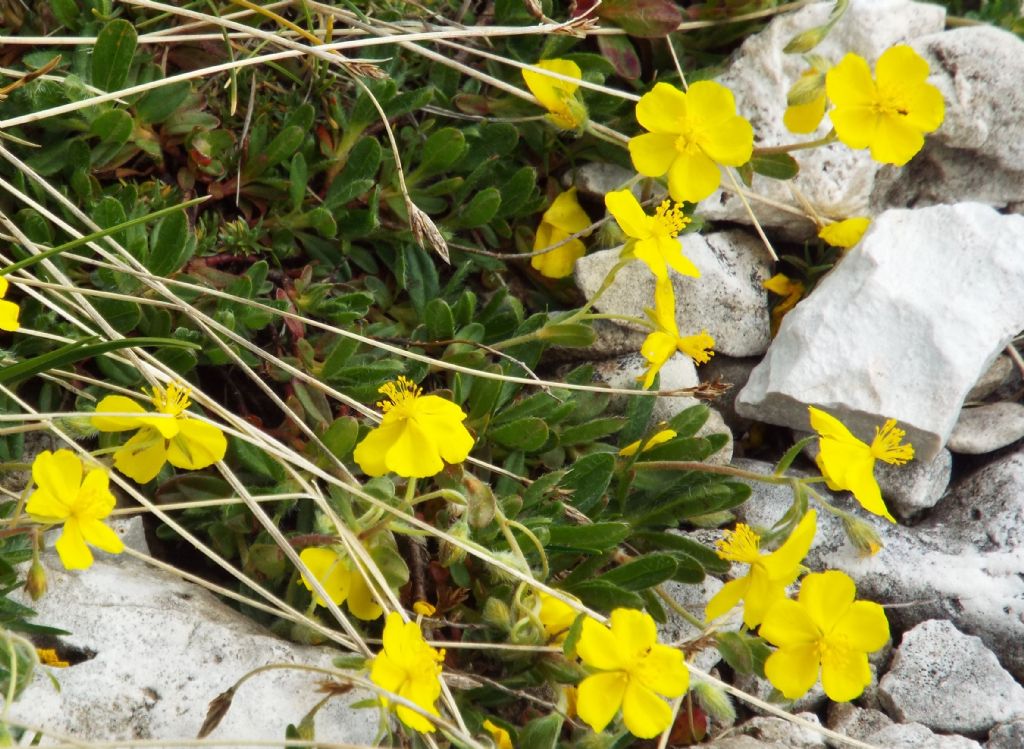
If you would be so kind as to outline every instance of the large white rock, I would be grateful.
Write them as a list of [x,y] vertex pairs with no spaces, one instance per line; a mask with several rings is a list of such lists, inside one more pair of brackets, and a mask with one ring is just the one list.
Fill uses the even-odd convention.
[[905,634],[893,660],[890,670],[882,679],[879,687],[882,701],[890,715],[902,722],[917,722],[937,731],[983,736],[998,723],[1024,717],[1024,689],[1000,665],[995,655],[976,637],[964,635],[952,623],[942,620],[930,620],[920,624]]
[[[194,738],[203,723],[209,702],[254,668],[273,663],[291,663],[330,667],[337,650],[295,645],[274,636],[248,618],[224,605],[206,590],[129,557],[100,556],[88,571],[66,572],[51,553],[43,556],[49,580],[49,593],[31,606],[37,611],[36,622],[68,630],[71,634],[61,638],[62,647],[85,656],[85,660],[63,669],[40,668],[24,695],[9,707],[12,718],[84,741],[162,739],[169,744]],[[324,695],[316,689],[325,676],[297,670],[272,670],[255,676],[238,690],[231,707],[211,738],[232,740],[284,738],[287,724],[297,724]],[[376,710],[352,710],[351,703],[371,695],[359,690],[330,700],[315,718],[317,740],[370,745],[377,733],[380,718]],[[59,691],[51,681],[50,674],[60,683]]]
[[972,454],[983,454],[997,450],[1024,438],[1024,405],[1018,403],[1000,402],[963,409],[949,438],[949,449],[957,453]]
[[[701,277],[693,278],[670,271],[676,299],[676,317],[681,336],[694,335],[706,329],[716,341],[715,352],[738,357],[759,355],[767,349],[770,339],[767,293],[761,284],[771,276],[770,256],[759,239],[745,231],[727,231],[703,235],[692,233],[680,237],[683,251],[702,273]],[[654,306],[655,278],[643,263],[636,261],[620,269],[612,286],[594,303],[598,312],[645,318],[644,310]],[[619,249],[594,253],[579,259],[575,267],[576,283],[588,299],[593,298],[619,257]]]
[[[825,135],[831,126],[827,116],[815,134],[799,135],[788,132],[783,122],[788,90],[807,66],[801,55],[784,54],[782,49],[795,34],[823,24],[835,4],[822,1],[777,18],[762,32],[745,41],[735,61],[718,81],[734,92],[739,113],[751,120],[758,146],[773,146],[811,140]],[[795,185],[817,214],[838,219],[866,213],[877,172],[895,169],[874,163],[866,150],[854,151],[839,142],[825,147],[795,153],[802,170],[792,183],[754,175],[753,192],[793,209],[788,211],[752,199],[751,204],[759,222],[798,239],[814,235],[816,230],[810,220],[798,218],[805,213],[790,187]],[[943,30],[946,12],[939,5],[895,0],[853,0],[844,16],[814,52],[837,62],[847,52],[855,52],[873,63],[888,47]],[[725,188],[701,203],[698,212],[708,219],[752,223],[746,208],[726,181]]]
[[987,206],[971,203],[911,210],[890,210],[878,217],[863,239],[800,305],[787,315],[766,356],[737,398],[736,409],[741,416],[807,430],[809,403],[831,412],[864,440],[888,418],[897,418],[921,460],[932,460],[949,437],[967,393],[1013,336],[1024,327],[1024,217],[1002,215]]

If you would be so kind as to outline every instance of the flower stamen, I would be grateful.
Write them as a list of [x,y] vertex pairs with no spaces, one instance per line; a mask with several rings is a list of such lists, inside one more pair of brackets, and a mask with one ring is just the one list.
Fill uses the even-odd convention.
[[685,227],[691,223],[691,218],[685,215],[678,204],[674,204],[667,198],[657,208],[653,218],[658,228],[655,234],[663,234],[674,239]]
[[387,413],[393,408],[415,399],[422,395],[422,389],[402,374],[394,381],[387,382],[379,387],[378,392],[386,396],[389,400],[377,402],[377,406],[383,413]]
[[191,388],[179,383],[170,382],[165,391],[158,386],[153,387],[150,395],[150,399],[157,412],[174,416],[178,416],[190,406],[190,400]]
[[724,537],[716,542],[718,556],[725,560],[749,564],[760,562],[760,536],[756,533],[747,524],[739,523],[734,530],[724,530]]
[[906,432],[895,427],[896,419],[890,419],[880,428],[876,428],[876,435],[871,445],[871,454],[876,458],[895,465],[902,465],[914,458],[914,447],[909,444],[901,444]]

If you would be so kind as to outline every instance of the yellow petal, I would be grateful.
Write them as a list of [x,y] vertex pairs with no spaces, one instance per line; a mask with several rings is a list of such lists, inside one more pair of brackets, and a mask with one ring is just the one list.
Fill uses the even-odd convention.
[[372,477],[382,476],[389,471],[385,457],[389,449],[398,439],[404,427],[402,422],[385,420],[379,426],[369,432],[356,447],[353,454],[353,458],[363,472]]
[[25,508],[26,513],[35,521],[46,524],[61,522],[70,516],[70,507],[50,492],[43,489],[36,488],[30,496]]
[[[524,69],[522,73],[527,86],[544,108],[553,113],[562,111],[565,107],[565,99],[573,95],[578,88],[578,84],[560,80],[536,71]],[[535,67],[562,75],[578,79],[582,78],[582,73],[578,65],[574,62],[562,59],[539,60]]]
[[646,652],[657,642],[657,629],[653,618],[645,612],[634,609],[619,608],[612,611],[610,618],[611,634],[621,651],[629,653]]
[[813,406],[808,407],[811,427],[823,438],[834,440],[852,445],[859,444],[869,447],[853,435],[838,419],[824,411]]
[[577,644],[577,653],[584,664],[593,668],[605,671],[617,671],[624,666],[618,635],[613,633],[604,625],[587,616],[582,623],[581,635]]
[[681,240],[662,236],[657,239],[658,251],[668,265],[679,274],[697,278],[701,275],[699,270],[696,266],[683,252]]
[[745,118],[734,116],[724,121],[715,124],[713,130],[700,140],[701,147],[709,157],[719,164],[730,166],[741,166],[750,160],[753,148],[753,128]]
[[389,469],[400,476],[418,478],[434,476],[444,468],[437,443],[413,418],[405,421],[396,441],[388,448],[385,459]]
[[665,174],[679,154],[675,147],[677,135],[662,133],[645,133],[630,139],[628,146],[634,168],[642,175],[652,177],[659,177]]
[[725,583],[721,590],[713,596],[706,606],[705,617],[707,621],[713,620],[732,610],[745,596],[751,581],[747,575],[743,577]]
[[108,526],[99,520],[90,518],[82,518],[79,523],[80,530],[85,541],[95,547],[112,554],[120,554],[124,549],[124,544],[118,535]]
[[759,635],[772,644],[784,648],[791,648],[814,644],[820,641],[822,634],[806,608],[799,603],[789,599],[781,599],[771,606],[765,615],[759,630]]
[[889,91],[898,92],[924,84],[929,74],[929,64],[917,52],[907,45],[901,44],[887,49],[878,59],[875,67],[878,87],[880,92],[885,93]]
[[777,580],[770,577],[761,564],[752,567],[748,576],[750,582],[744,600],[744,622],[748,628],[752,629],[760,625],[769,609],[776,603],[785,598],[785,587],[796,575],[795,569],[790,580]]
[[671,698],[679,697],[687,691],[689,684],[689,675],[682,652],[675,648],[656,643],[631,672],[631,678],[660,695]]
[[474,445],[474,438],[462,423],[467,416],[457,405],[438,396],[428,395],[417,399],[414,407],[416,420],[440,448],[441,457],[449,464],[457,464],[463,462],[468,456]]
[[628,681],[627,675],[618,671],[591,675],[583,680],[578,687],[577,706],[577,715],[596,732],[601,732],[612,720],[622,704]]
[[882,648],[888,640],[890,635],[889,626],[884,610],[879,604],[868,601],[855,601],[835,624],[830,636],[844,642],[853,649],[870,653]]
[[650,222],[650,217],[645,213],[637,200],[629,189],[606,193],[605,205],[622,230],[627,236],[638,239],[643,239],[651,235]]
[[658,372],[661,368],[676,351],[676,339],[672,336],[658,330],[649,334],[642,345],[640,354],[648,361],[648,367],[643,379],[643,388],[647,389],[651,387]]
[[385,690],[397,694],[402,683],[406,678],[406,673],[399,663],[390,657],[385,650],[379,653],[373,660],[371,667],[370,677],[374,684]]
[[826,103],[826,97],[824,91],[820,95],[811,101],[804,104],[788,106],[783,117],[784,124],[792,133],[805,134],[814,133],[824,116]]
[[557,196],[542,217],[542,221],[551,225],[568,235],[581,232],[590,227],[592,223],[589,217],[579,204],[576,195],[576,188],[571,188]]
[[9,283],[5,276],[0,276],[0,298],[4,297],[9,287]]
[[800,564],[806,556],[810,548],[816,533],[816,510],[811,509],[803,517],[783,544],[775,551],[765,557],[762,562],[770,577],[774,579],[785,580],[787,585],[791,582],[799,568]]
[[214,425],[195,419],[183,418],[177,420],[179,425],[179,434],[168,441],[167,460],[174,466],[188,470],[199,470],[223,459],[226,453],[227,441],[223,431]]
[[835,126],[835,111],[853,108],[871,108],[876,100],[876,87],[867,62],[864,58],[853,53],[847,53],[840,62],[829,70],[826,75],[826,88],[827,96],[835,108],[832,118]]
[[490,735],[497,749],[514,749],[509,732],[503,728],[495,724],[491,720],[487,719],[481,725]]
[[835,109],[829,114],[839,140],[852,149],[860,149],[867,148],[875,142],[881,116],[872,109],[867,107]]
[[924,143],[924,137],[921,131],[910,124],[903,118],[884,115],[878,118],[878,125],[870,145],[872,159],[879,162],[901,166],[905,164],[919,152]]
[[149,427],[143,427],[114,454],[114,465],[122,473],[139,483],[146,483],[156,477],[167,458],[166,441],[156,430]]
[[703,151],[693,153],[679,153],[668,169],[668,182],[669,192],[673,200],[696,203],[712,194],[719,187],[721,176],[718,165]]
[[818,232],[818,236],[831,246],[843,248],[850,248],[858,243],[870,224],[871,219],[867,217],[854,217],[830,224],[824,227]]
[[17,331],[20,327],[19,319],[20,309],[17,304],[6,300],[0,300],[0,330],[11,332]]
[[577,615],[577,611],[566,603],[541,591],[539,598],[541,604],[538,617],[543,625],[548,640],[567,634]]
[[815,644],[795,647],[785,647],[778,650],[767,658],[764,665],[765,674],[772,685],[782,692],[787,699],[794,700],[804,695],[817,682],[819,671],[819,661]]
[[798,599],[800,605],[805,608],[817,627],[827,636],[845,615],[855,599],[856,587],[852,579],[843,572],[831,570],[826,572],[809,574],[802,581]]
[[78,569],[85,569],[91,566],[93,562],[93,556],[85,542],[78,520],[72,517],[65,522],[62,532],[55,545],[56,550],[64,567],[69,570]]
[[926,133],[934,131],[942,124],[944,117],[944,100],[940,91],[935,87],[929,84],[922,84],[921,86],[905,93],[904,103],[907,108],[906,121],[909,125]]
[[[586,247],[580,239],[572,239],[556,249],[544,254],[531,258],[531,265],[546,277],[555,279],[567,277],[572,274],[576,261],[586,253]],[[569,235],[556,229],[552,233],[551,244],[555,244]]]
[[373,621],[381,617],[383,609],[377,601],[363,575],[359,571],[353,570],[350,576],[351,580],[347,604],[349,611],[360,620],[367,621]]
[[846,702],[859,697],[871,682],[871,673],[867,653],[833,645],[823,652],[821,660],[821,673],[823,690],[830,699],[837,702]]
[[736,116],[736,108],[734,96],[729,89],[714,81],[698,81],[689,86],[687,93],[687,100],[690,110],[690,118],[704,128],[711,126],[716,127],[727,122]]
[[[330,599],[336,604],[342,603],[348,595],[351,583],[352,574],[344,560],[332,549],[311,547],[302,550],[300,554],[300,560],[308,567],[310,572],[321,584]],[[313,593],[313,587],[309,579],[303,571],[301,577],[303,585]],[[326,606],[325,600],[318,593],[314,593],[314,599],[317,605]]]
[[78,494],[79,514],[96,519],[102,519],[107,517],[116,505],[116,499],[109,490],[109,477],[106,471],[100,468],[93,468],[86,475]]
[[714,354],[713,348],[715,344],[714,339],[705,330],[699,334],[680,338],[676,341],[677,349],[691,358],[697,364],[703,364],[708,362]]
[[652,133],[679,134],[690,116],[689,105],[691,97],[668,83],[658,82],[648,94],[642,96],[636,107],[636,117],[641,126]]
[[95,411],[96,415],[90,418],[92,426],[100,431],[107,432],[114,432],[140,429],[144,424],[139,418],[104,416],[100,414],[107,413],[131,413],[146,414],[145,409],[135,401],[124,396],[116,395],[111,395],[103,398],[96,407]]
[[37,486],[57,500],[62,505],[70,509],[76,507],[82,479],[83,465],[77,455],[65,448],[52,453],[44,450],[33,460],[32,471],[33,478]]
[[623,720],[627,728],[631,733],[639,738],[653,738],[669,727],[672,719],[672,711],[669,705],[652,691],[631,679],[627,685],[622,700]]

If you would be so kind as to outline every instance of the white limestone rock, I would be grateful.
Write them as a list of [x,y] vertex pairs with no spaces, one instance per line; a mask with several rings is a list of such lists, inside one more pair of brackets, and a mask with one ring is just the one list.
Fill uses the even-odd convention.
[[1007,446],[1024,438],[1024,405],[1017,403],[1001,402],[966,408],[962,410],[948,441],[948,448],[954,452],[966,454],[985,454]]
[[[205,718],[209,702],[250,670],[269,663],[292,663],[328,667],[339,651],[292,644],[277,638],[246,617],[227,607],[206,590],[124,555],[117,557],[102,556],[85,572],[66,572],[52,553],[42,556],[49,580],[49,593],[33,605],[38,615],[34,621],[72,632],[61,638],[62,645],[88,657],[81,662],[61,670],[41,668],[22,697],[10,706],[10,717],[85,741],[161,739],[169,745],[194,738]],[[298,723],[323,696],[316,687],[325,676],[296,670],[273,670],[254,677],[239,689],[228,712],[211,737],[223,741],[283,738],[288,723]],[[370,696],[366,691],[358,691],[330,700],[316,717],[316,737],[321,741],[371,745],[377,733],[379,717],[376,710],[353,710],[350,703]],[[59,692],[50,680],[51,674],[60,684]]]
[[985,745],[985,749],[1019,749],[1024,746],[1024,719],[1023,719],[999,725],[992,729],[989,734],[988,740]]
[[[602,199],[606,193],[621,189],[623,185],[635,179],[635,171],[615,164],[599,162],[587,162],[567,175],[563,181],[566,188],[575,186],[580,193]],[[637,182],[632,189],[635,196],[640,199],[642,192],[641,186]]]
[[1024,252],[1024,217],[1001,215],[987,206],[971,203],[911,210],[890,210],[878,217],[856,250],[848,254],[805,300],[786,316],[775,340],[735,403],[740,416],[807,430],[807,404],[815,404],[841,419],[854,433],[866,438],[888,418],[897,418],[921,460],[933,460],[952,431],[967,393],[1013,336],[1024,327]]
[[[883,712],[879,710],[860,708],[851,703],[830,703],[827,716],[827,727],[836,732],[857,740],[864,741],[868,736],[876,733],[893,724],[892,720]],[[833,739],[826,739],[827,745],[833,749],[839,749],[848,745]]]
[[[670,271],[676,298],[676,318],[681,336],[693,335],[706,329],[715,339],[715,351],[731,356],[752,356],[761,354],[767,349],[770,339],[767,293],[761,284],[771,276],[770,256],[759,239],[743,231],[728,231],[704,235],[692,233],[679,238],[684,252],[702,273],[700,278],[685,277]],[[599,312],[645,318],[644,310],[654,306],[655,279],[646,266],[638,261],[629,264],[618,272],[615,282],[594,305]],[[578,260],[575,269],[576,283],[588,299],[592,299],[619,258],[619,249],[596,252]]]
[[978,638],[961,633],[952,623],[944,620],[930,620],[920,624],[905,634],[887,674],[880,680],[880,694],[887,711],[901,722],[918,722],[936,731],[984,737],[997,723],[1024,717],[1024,689],[1001,667],[997,658]]
[[932,75],[929,81],[940,89],[946,102],[945,121],[938,131],[928,136],[924,149],[904,168],[880,171],[871,198],[873,212],[885,207],[975,201],[1018,212],[1024,207],[1024,127],[1020,115],[1024,108],[1024,92],[1019,84],[1024,77],[1024,42],[1011,33],[988,25],[980,25],[930,35],[914,40],[911,45],[928,61]]
[[1014,364],[1008,355],[1000,355],[994,361],[969,392],[967,396],[967,402],[982,401],[1009,381],[1014,371]]
[[936,734],[920,723],[895,723],[866,738],[867,743],[873,746],[884,747],[888,749],[981,749],[981,745],[976,741],[957,735],[944,735]]
[[[780,744],[791,749],[818,749],[826,746],[823,735],[819,732],[807,727],[773,716],[756,716],[738,728],[744,734],[758,739],[765,742]],[[820,720],[816,714],[807,712],[797,714],[801,718],[820,726]]]
[[[776,146],[824,136],[831,126],[827,116],[815,134],[806,135],[791,134],[783,124],[787,92],[807,66],[801,55],[787,55],[781,51],[793,36],[825,22],[834,5],[822,1],[777,18],[764,31],[748,39],[725,74],[717,80],[734,92],[739,113],[751,121],[759,146]],[[859,53],[872,64],[888,47],[942,31],[946,14],[939,5],[893,0],[852,0],[846,14],[814,52],[837,61],[847,52]],[[797,153],[801,171],[793,182],[818,214],[838,219],[866,213],[877,172],[894,169],[874,163],[866,150],[854,151],[839,142],[825,147]],[[798,240],[813,236],[816,230],[810,221],[798,219],[804,212],[792,194],[789,182],[754,176],[753,192],[794,209],[788,212],[757,201],[750,201],[760,223]],[[707,219],[751,223],[747,209],[737,195],[725,188],[701,203],[699,213]]]

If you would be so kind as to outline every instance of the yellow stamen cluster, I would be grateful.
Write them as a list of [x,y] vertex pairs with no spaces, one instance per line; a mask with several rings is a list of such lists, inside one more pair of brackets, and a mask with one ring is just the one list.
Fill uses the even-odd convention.
[[157,412],[177,416],[189,408],[191,388],[187,387],[182,384],[171,382],[164,390],[157,386],[152,387],[150,398]]
[[876,458],[895,465],[902,465],[914,458],[914,450],[911,444],[901,444],[906,432],[895,427],[896,419],[890,419],[880,428],[876,428],[876,435],[871,445],[871,454]]
[[725,560],[748,564],[752,564],[760,559],[760,536],[756,533],[747,524],[739,523],[734,530],[724,530],[724,537],[716,542],[718,556]]
[[681,207],[677,204],[673,204],[668,198],[658,206],[653,217],[655,222],[662,231],[655,231],[655,234],[660,234],[664,232],[667,236],[674,238],[691,222],[691,218],[683,214]]
[[715,345],[714,339],[705,329],[699,334],[683,337],[679,339],[678,348],[684,353],[689,356],[698,364],[703,364],[708,362],[714,354],[713,349]]
[[397,380],[386,383],[379,388],[378,392],[386,396],[389,400],[377,402],[377,407],[386,413],[393,408],[411,400],[418,398],[422,393],[422,389],[416,385],[409,378],[400,375]]
[[41,648],[36,648],[36,652],[39,658],[40,663],[47,666],[55,668],[66,668],[70,666],[70,663],[61,659],[55,649]]

